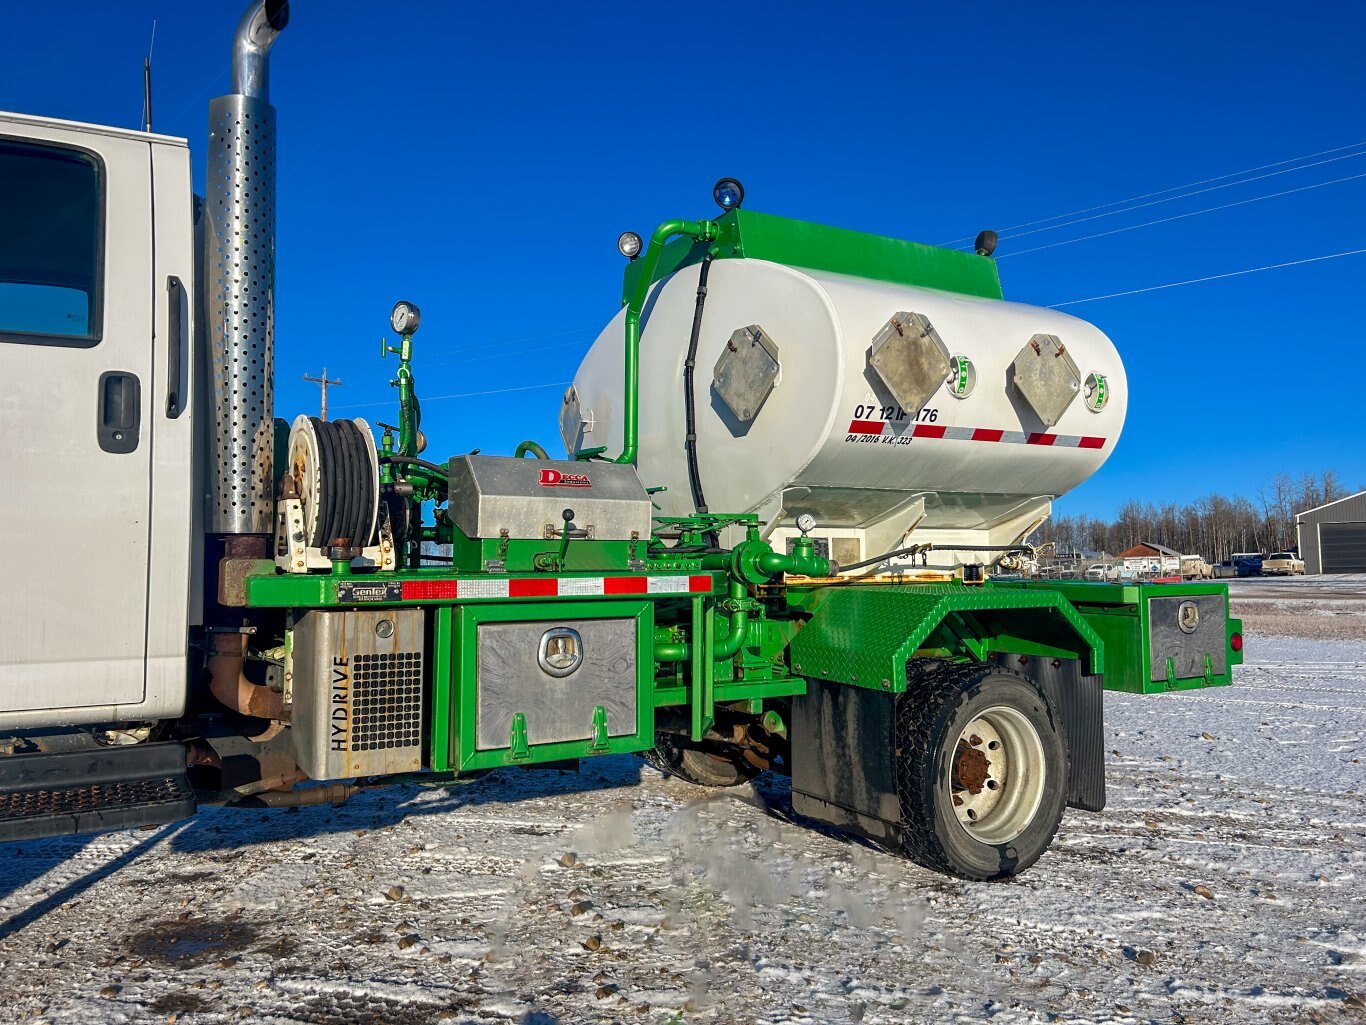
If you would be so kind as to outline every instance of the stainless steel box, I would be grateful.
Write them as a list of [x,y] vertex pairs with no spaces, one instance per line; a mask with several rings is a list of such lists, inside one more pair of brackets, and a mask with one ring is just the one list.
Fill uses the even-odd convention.
[[608,737],[629,736],[637,733],[638,619],[631,618],[549,620],[530,622],[489,622],[476,625],[477,677],[476,747],[479,751],[512,747],[514,716],[522,714],[528,745],[593,739],[597,707],[605,712],[605,732]]
[[416,771],[421,768],[426,667],[424,616],[421,609],[367,611],[309,611],[296,622],[293,635],[293,705],[292,736],[296,762],[311,778],[323,780]]
[[1150,677],[1152,681],[1168,680],[1167,661],[1171,659],[1173,679],[1200,677],[1205,674],[1207,656],[1212,676],[1221,676],[1227,671],[1227,623],[1225,597],[1221,594],[1192,596],[1154,597],[1149,599]]
[[563,511],[573,509],[572,529],[586,532],[582,535],[597,540],[630,540],[633,533],[643,540],[650,536],[652,505],[633,467],[609,463],[526,459],[466,455],[450,459],[448,515],[460,530],[469,538],[497,538],[504,530],[511,539],[542,539],[558,536],[564,525]]

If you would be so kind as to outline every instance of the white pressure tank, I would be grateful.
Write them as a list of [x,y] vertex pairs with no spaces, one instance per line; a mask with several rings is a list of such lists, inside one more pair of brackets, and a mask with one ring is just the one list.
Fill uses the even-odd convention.
[[[1052,501],[1095,473],[1117,444],[1126,411],[1126,377],[1117,350],[1103,332],[1082,320],[1056,310],[785,265],[756,258],[717,259],[711,266],[694,377],[698,472],[710,512],[757,512],[779,550],[794,537],[796,517],[812,514],[817,545],[846,566],[905,544],[934,543],[928,566],[950,567],[964,561],[992,563],[1000,553],[968,553],[952,545],[1008,546],[1023,539],[1048,516]],[[684,366],[695,309],[700,266],[692,263],[655,284],[644,307],[640,353],[640,476],[646,487],[666,487],[654,498],[665,516],[694,512],[685,448]],[[616,316],[590,348],[562,402],[561,425],[569,452],[602,447],[611,458],[622,450],[624,311]]]

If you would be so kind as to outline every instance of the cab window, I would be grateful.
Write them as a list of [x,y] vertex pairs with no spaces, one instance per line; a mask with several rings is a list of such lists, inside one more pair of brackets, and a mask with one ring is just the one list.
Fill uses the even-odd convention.
[[83,151],[0,138],[0,341],[75,346],[94,346],[101,338],[102,167],[97,157]]

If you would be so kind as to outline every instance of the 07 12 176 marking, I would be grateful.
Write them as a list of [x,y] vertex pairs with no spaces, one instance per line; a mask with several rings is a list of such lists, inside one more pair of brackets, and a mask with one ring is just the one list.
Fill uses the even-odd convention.
[[908,428],[915,424],[932,424],[939,420],[939,409],[930,407],[922,408],[914,417],[900,406],[882,406],[870,404],[856,405],[845,442],[868,444],[875,443],[901,445],[908,444],[914,436]]
[[923,407],[913,418],[906,410],[899,406],[882,406],[870,404],[860,404],[855,407],[853,420],[881,420],[895,423],[908,421],[912,422],[929,423],[937,422],[939,414],[938,408]]

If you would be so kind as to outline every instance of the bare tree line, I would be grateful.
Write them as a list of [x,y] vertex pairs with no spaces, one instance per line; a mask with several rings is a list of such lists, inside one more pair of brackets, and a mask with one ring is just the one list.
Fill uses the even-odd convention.
[[1295,547],[1297,543],[1294,514],[1350,495],[1334,471],[1326,470],[1319,474],[1305,473],[1297,480],[1282,472],[1258,489],[1255,497],[1210,495],[1184,505],[1173,503],[1157,504],[1131,499],[1124,503],[1114,520],[1078,515],[1054,515],[1028,540],[1036,545],[1054,541],[1059,552],[1104,552],[1114,555],[1144,541],[1160,544],[1185,554],[1199,554],[1214,562],[1226,560],[1235,552],[1272,552]]

